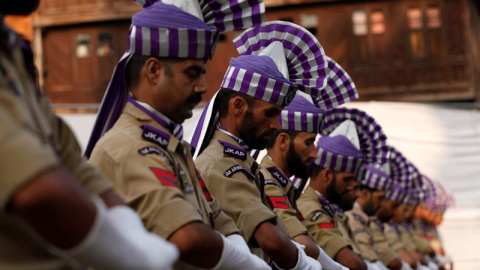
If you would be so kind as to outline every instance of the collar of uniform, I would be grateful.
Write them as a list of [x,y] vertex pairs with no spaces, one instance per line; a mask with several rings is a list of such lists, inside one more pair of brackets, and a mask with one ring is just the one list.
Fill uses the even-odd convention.
[[123,112],[128,115],[129,115],[134,118],[138,121],[142,123],[147,123],[151,126],[155,128],[165,132],[171,135],[172,135],[169,140],[167,148],[168,151],[175,152],[180,142],[171,132],[171,131],[165,128],[140,109],[136,108],[133,104],[129,103],[126,103],[125,107]]
[[[268,170],[269,167],[274,167],[279,171],[286,177],[287,181],[286,185],[284,187],[283,183],[280,182],[279,184],[283,186],[286,193],[288,193],[293,186],[292,182],[290,180],[285,174],[275,163],[271,158],[270,156],[266,155],[265,155],[260,163],[260,165]],[[275,178],[275,175],[274,178],[276,181],[280,181],[279,180]]]
[[367,222],[369,221],[369,217],[363,210],[360,205],[356,202],[355,202],[352,210],[352,214],[356,214],[361,216],[365,222]]
[[249,146],[247,145],[245,141],[231,133],[222,128],[218,122],[216,125],[216,130],[217,130],[227,135],[233,139],[233,140],[237,142],[238,145],[246,151],[248,152],[251,150]]
[[[213,133],[212,141],[225,141],[234,145],[240,148],[243,148],[236,140],[227,134],[219,130],[215,130],[214,135]],[[255,162],[256,162],[250,155],[248,151],[247,153],[247,158],[245,162],[247,162],[249,165],[250,166]],[[258,169],[258,171],[261,167],[259,164]],[[253,172],[251,172],[255,174],[257,173]]]
[[324,195],[318,191],[312,188],[312,189],[316,195],[317,199],[324,209],[326,211],[333,217],[335,215],[336,211],[336,206],[335,206],[330,202],[326,199]]

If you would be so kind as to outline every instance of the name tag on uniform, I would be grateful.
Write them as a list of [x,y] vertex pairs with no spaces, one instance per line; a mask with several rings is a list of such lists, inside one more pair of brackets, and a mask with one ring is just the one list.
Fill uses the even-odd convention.
[[238,172],[243,172],[246,176],[250,178],[255,179],[255,175],[243,166],[241,165],[235,165],[231,167],[224,172],[224,176],[229,178],[234,174]]

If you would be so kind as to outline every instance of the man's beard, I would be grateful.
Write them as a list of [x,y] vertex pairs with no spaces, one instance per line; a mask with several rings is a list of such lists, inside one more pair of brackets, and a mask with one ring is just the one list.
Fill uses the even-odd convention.
[[386,223],[384,222],[388,222],[392,219],[393,215],[394,214],[390,214],[390,215],[386,213],[384,209],[381,208],[378,210],[377,217],[380,221]]
[[31,13],[37,9],[39,4],[40,0],[18,0],[16,1],[1,1],[0,4],[0,13],[4,14],[19,15],[27,15]]
[[245,141],[246,144],[252,149],[256,149],[260,150],[265,149],[268,142],[268,140],[261,137],[267,136],[271,136],[273,134],[273,130],[259,135],[259,137],[255,137],[258,132],[258,127],[254,124],[253,119],[253,114],[251,109],[249,108],[246,113],[242,122],[238,130],[240,138]]
[[336,187],[336,174],[335,172],[331,172],[333,173],[333,178],[331,182],[327,187],[326,192],[327,199],[332,203],[339,205],[342,199],[342,196],[337,192]]
[[[341,199],[340,203],[338,205],[342,210],[347,211],[353,209],[353,206],[356,200],[355,191],[344,191],[346,192],[341,195],[340,194]],[[353,194],[350,194],[351,193]]]
[[364,210],[365,213],[369,216],[375,215],[373,214],[379,209],[373,209],[374,206],[373,205],[372,197],[371,195],[369,199],[366,203],[363,210]]
[[293,140],[291,140],[289,148],[287,152],[286,159],[287,167],[289,172],[299,178],[307,180],[309,174],[308,165],[309,164],[304,161],[302,161],[301,157],[297,154],[294,148]]

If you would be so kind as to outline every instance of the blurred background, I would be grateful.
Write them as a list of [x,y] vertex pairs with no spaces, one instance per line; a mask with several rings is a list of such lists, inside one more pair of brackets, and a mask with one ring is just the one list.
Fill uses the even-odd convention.
[[[358,88],[360,99],[345,106],[364,110],[375,118],[383,127],[391,143],[416,165],[427,176],[444,184],[455,195],[456,205],[448,210],[440,227],[446,251],[454,258],[456,270],[480,270],[480,257],[476,249],[480,239],[480,0],[380,0],[376,1],[306,0],[265,0],[268,20],[280,20],[293,22],[304,27],[317,37],[326,53],[346,69]],[[56,111],[62,115],[75,131],[82,145],[86,145],[98,107],[117,61],[125,51],[131,16],[141,9],[130,0],[42,0],[39,11],[30,17],[7,17],[6,21],[29,40],[33,46],[42,89],[50,98]],[[233,32],[220,35],[214,59],[208,63],[206,78],[209,88],[202,104],[206,103],[219,87],[231,57],[237,57],[232,41],[240,32]],[[185,123],[186,138],[191,133],[203,109],[201,105],[194,111],[194,117]]]

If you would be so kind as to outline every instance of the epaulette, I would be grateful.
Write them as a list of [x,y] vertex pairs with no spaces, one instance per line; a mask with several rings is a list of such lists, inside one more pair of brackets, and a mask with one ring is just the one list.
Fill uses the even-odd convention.
[[374,219],[374,223],[379,227],[381,227],[379,228],[383,231],[384,226],[382,222],[378,219]]
[[355,213],[352,213],[352,216],[357,220],[363,224],[366,224],[366,220],[360,215]]
[[230,156],[244,161],[247,159],[247,151],[240,147],[222,140],[218,140],[218,142],[224,146],[224,151],[223,149],[224,155]]
[[271,167],[267,167],[266,170],[268,170],[272,175],[281,185],[281,186],[285,188],[287,185],[289,180],[287,176],[280,171],[277,167],[273,166]]
[[359,233],[367,231],[364,229],[366,228],[360,227],[358,228],[357,228],[353,231],[353,235],[354,233],[355,235]]
[[254,174],[248,170],[248,169],[241,165],[235,165],[229,168],[224,172],[224,176],[229,178],[234,174],[238,172],[242,172],[248,177],[252,179],[254,179],[256,178]]
[[342,218],[342,220],[345,215],[344,211],[341,208],[334,204],[330,204],[334,210],[338,217]]
[[325,199],[321,197],[318,198],[320,203],[326,212],[333,218],[335,214],[335,210],[330,203]]
[[158,129],[152,126],[146,124],[141,126],[143,130],[142,134],[142,138],[155,144],[163,148],[163,149],[167,149],[169,141],[171,137],[172,136],[168,133]]

